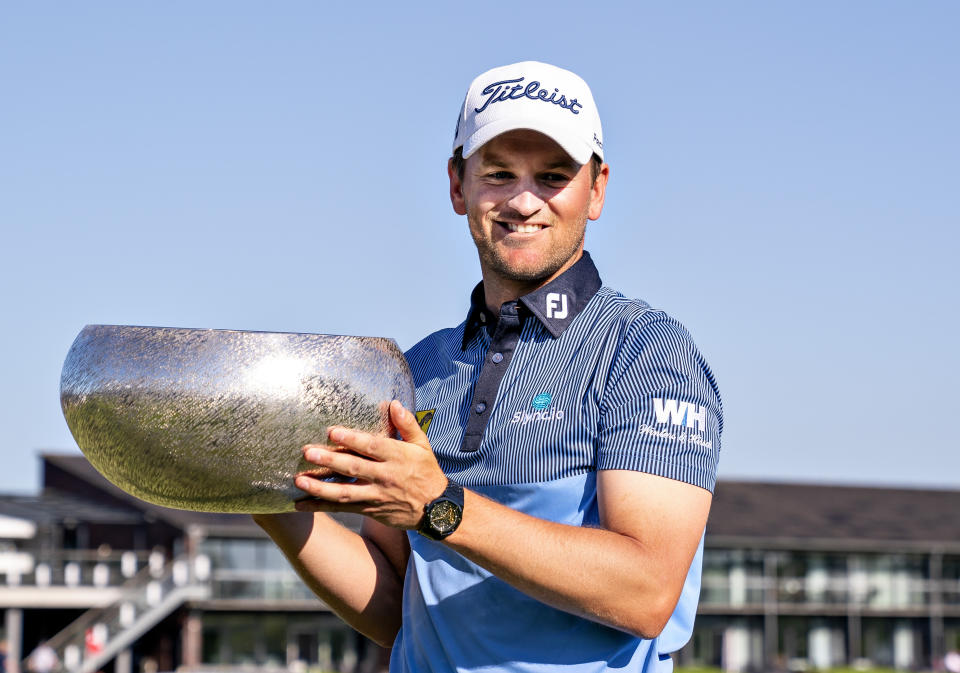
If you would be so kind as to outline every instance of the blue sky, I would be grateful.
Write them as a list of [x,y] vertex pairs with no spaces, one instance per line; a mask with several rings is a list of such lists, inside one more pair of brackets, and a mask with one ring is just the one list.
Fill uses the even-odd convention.
[[539,59],[572,69],[589,81],[601,112],[611,177],[604,216],[588,228],[587,244],[608,284],[666,310],[687,325],[719,378],[726,414],[720,477],[960,487],[957,414],[960,192],[960,5],[953,2],[709,3],[416,3],[4,3],[0,9],[0,189],[3,384],[0,388],[0,492],[32,492],[38,487],[37,455],[40,450],[78,451],[59,412],[59,368],[75,335],[90,322],[391,336],[406,348],[429,331],[461,321],[480,269],[464,223],[450,208],[444,171],[458,106],[471,79],[485,69],[518,60]]

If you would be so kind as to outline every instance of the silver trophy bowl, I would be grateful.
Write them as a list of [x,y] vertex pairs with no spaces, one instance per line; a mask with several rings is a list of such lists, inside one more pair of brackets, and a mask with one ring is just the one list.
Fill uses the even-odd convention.
[[385,338],[199,329],[90,325],[81,330],[68,353],[61,375],[61,404],[69,429],[90,463],[116,486],[145,501],[173,508],[212,512],[256,513],[294,511],[294,503],[306,495],[292,484],[295,476],[306,471],[323,478],[336,478],[304,460],[300,447],[310,443],[326,443],[328,426],[341,425],[381,435],[391,433],[387,404],[394,398],[413,410],[413,381],[407,364],[395,341]]

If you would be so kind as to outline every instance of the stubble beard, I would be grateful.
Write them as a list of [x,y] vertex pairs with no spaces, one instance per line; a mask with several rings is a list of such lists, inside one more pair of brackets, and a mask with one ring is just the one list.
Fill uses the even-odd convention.
[[585,228],[581,229],[581,233],[571,246],[565,246],[561,249],[552,249],[542,263],[533,268],[517,268],[509,264],[497,251],[492,243],[481,236],[473,233],[475,229],[471,226],[471,233],[477,248],[482,268],[495,273],[501,278],[509,281],[527,284],[536,284],[547,280],[559,271],[574,256],[582,249],[585,237]]

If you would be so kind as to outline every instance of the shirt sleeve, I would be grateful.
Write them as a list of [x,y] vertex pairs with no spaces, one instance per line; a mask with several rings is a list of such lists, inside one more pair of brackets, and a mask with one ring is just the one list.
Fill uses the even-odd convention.
[[682,325],[660,311],[651,311],[631,322],[624,331],[621,344],[602,394],[597,442],[597,469],[629,469],[653,474],[693,484],[713,492],[715,485],[722,427],[722,408],[718,388],[709,367]]

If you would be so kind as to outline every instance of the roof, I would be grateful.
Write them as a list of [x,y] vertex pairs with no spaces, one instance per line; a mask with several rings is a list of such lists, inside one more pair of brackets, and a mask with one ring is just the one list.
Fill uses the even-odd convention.
[[[41,456],[45,464],[53,466],[68,473],[79,481],[78,489],[92,495],[91,488],[93,493],[106,494],[126,507],[130,507],[162,520],[185,531],[192,526],[201,526],[208,534],[228,536],[261,536],[265,535],[248,514],[201,512],[175,509],[149,503],[127,493],[109,481],[95,469],[83,455],[71,454],[45,453]],[[359,528],[359,515],[348,515],[335,517],[347,526],[355,529]]]
[[248,515],[184,511],[165,507],[146,502],[124,491],[110,482],[94,468],[84,456],[75,454],[59,454],[45,453],[41,456],[45,463],[54,466],[75,477],[87,487],[87,492],[91,486],[102,494],[106,494],[128,506],[149,514],[184,530],[193,524],[209,528],[224,529],[258,529]]
[[55,491],[49,491],[39,495],[0,495],[0,516],[9,517],[32,522],[36,524],[57,524],[71,520],[102,524],[137,524],[143,522],[143,517],[132,510],[126,510],[104,506],[84,498]]
[[707,529],[707,543],[717,545],[726,541],[743,543],[749,540],[764,546],[817,546],[840,549],[861,548],[940,548],[960,551],[960,490],[873,487],[845,485],[778,483],[743,481],[720,481],[717,486]]

